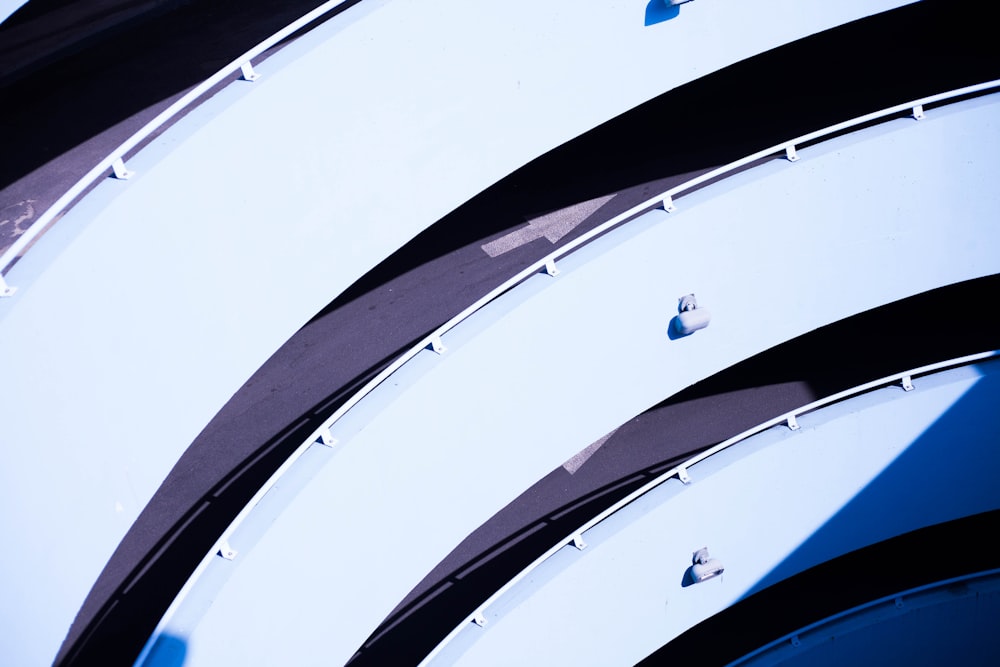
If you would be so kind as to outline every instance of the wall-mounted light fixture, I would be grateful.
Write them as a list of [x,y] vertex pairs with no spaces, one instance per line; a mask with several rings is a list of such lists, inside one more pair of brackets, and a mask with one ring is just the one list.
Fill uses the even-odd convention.
[[694,294],[689,294],[679,298],[678,315],[673,318],[671,325],[674,333],[678,337],[686,336],[707,327],[710,321],[711,314],[707,309],[698,307]]
[[710,557],[706,546],[693,553],[690,575],[692,583],[699,583],[715,577],[722,574],[724,570],[722,563],[718,560]]

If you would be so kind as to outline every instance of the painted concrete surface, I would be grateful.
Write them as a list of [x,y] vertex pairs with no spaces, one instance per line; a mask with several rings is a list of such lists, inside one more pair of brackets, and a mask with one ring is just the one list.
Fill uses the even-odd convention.
[[[164,632],[188,642],[190,664],[296,656],[301,661],[345,662],[398,601],[466,535],[546,473],[639,412],[698,379],[781,342],[846,316],[943,285],[1000,271],[994,221],[1000,211],[1000,194],[989,186],[998,168],[997,95],[937,110],[924,121],[897,120],[800,151],[799,163],[776,160],[678,200],[678,213],[652,212],[561,261],[558,278],[539,274],[445,336],[445,355],[424,351],[334,426],[339,445],[282,514],[267,513],[268,530],[247,528],[255,537],[232,544],[242,555],[232,562],[214,559],[209,568],[228,569],[191,602],[205,617],[181,611]],[[710,327],[689,337],[671,341],[667,329],[679,296],[692,292],[714,314]]]
[[[635,664],[690,627],[746,596],[764,581],[784,578],[831,558],[914,529],[1000,507],[994,481],[1000,469],[995,443],[1000,427],[996,420],[969,418],[998,399],[1000,363],[919,378],[912,393],[892,386],[803,417],[799,433],[780,425],[688,470],[693,481],[686,487],[675,479],[586,533],[587,550],[564,549],[486,612],[487,626],[466,628],[432,665],[502,665],[556,661],[568,664]],[[705,546],[726,568],[720,577],[695,585],[682,585],[694,551]]]
[[128,162],[137,175],[127,182],[107,181],[67,214],[6,276],[18,295],[0,302],[0,338],[19,353],[4,360],[0,407],[3,430],[1,502],[25,511],[4,513],[1,526],[14,548],[0,556],[5,575],[0,644],[25,665],[50,661],[83,597],[126,530],[185,448],[219,408],[281,343],[329,300],[408,239],[474,194],[535,156],[650,97],[740,59],[822,29],[906,3],[900,0],[801,3],[775,0],[752,6],[735,0],[692,4],[671,21],[645,27],[643,7],[612,3],[586,9],[521,2],[480,5],[451,0],[418,3],[366,0],[267,60],[257,83],[229,86]]

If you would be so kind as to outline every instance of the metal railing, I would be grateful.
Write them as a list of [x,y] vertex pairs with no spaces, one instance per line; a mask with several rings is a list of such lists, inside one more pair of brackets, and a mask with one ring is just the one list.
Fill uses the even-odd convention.
[[[18,288],[5,283],[4,274],[28,246],[78,197],[110,171],[115,179],[126,180],[133,175],[125,166],[124,159],[129,152],[235,71],[240,70],[240,80],[254,81],[258,78],[251,61],[268,49],[349,0],[329,0],[243,54],[180,98],[159,114],[97,164],[54,203],[0,257],[0,298],[13,296]],[[796,147],[870,122],[910,110],[914,119],[921,120],[925,117],[925,106],[952,98],[975,94],[1000,87],[1000,79],[922,98],[855,118],[770,147],[708,172],[665,191],[631,208],[558,249],[512,278],[458,315],[440,329],[446,331],[499,294],[544,268],[551,276],[556,274],[554,261],[617,225],[642,212],[659,206],[669,213],[675,210],[673,197],[767,157],[783,153],[788,160],[793,162],[799,159]],[[438,351],[439,335],[434,338],[434,350]]]
[[482,626],[486,623],[485,610],[498,600],[544,562],[566,547],[571,545],[582,550],[587,546],[582,536],[589,530],[626,506],[675,477],[686,485],[691,482],[688,469],[700,462],[751,437],[782,424],[794,431],[800,429],[797,418],[803,415],[873,390],[898,384],[905,391],[913,390],[912,378],[922,376],[1000,356],[1000,349],[961,357],[920,367],[891,375],[845,390],[805,405],[764,422],[703,451],[660,475],[627,495],[587,521],[577,529],[556,543],[502,587],[496,591],[471,614],[461,621],[420,664],[427,665],[458,634],[471,623]]
[[762,150],[729,164],[701,175],[651,198],[612,218],[538,260],[485,295],[443,324],[403,354],[372,379],[328,418],[299,449],[303,450],[315,441],[330,445],[336,442],[332,429],[336,422],[374,389],[420,352],[429,349],[443,355],[447,350],[442,337],[448,332],[509,290],[536,274],[543,272],[551,276],[557,275],[556,260],[570,253],[613,228],[646,211],[659,207],[669,212],[677,210],[672,199],[675,195],[691,190],[706,182],[736,171],[745,166],[766,157],[784,153],[789,160],[798,161],[796,146],[875,120],[910,110],[918,121],[924,117],[924,106],[936,102],[1000,87],[1000,79],[924,98],[853,119]]
[[213,88],[224,81],[236,71],[240,72],[239,80],[252,82],[259,78],[253,67],[253,60],[280,42],[349,1],[345,0],[329,0],[272,35],[241,55],[178,99],[156,116],[98,163],[48,208],[0,257],[0,298],[13,296],[17,288],[6,283],[3,275],[37,237],[82,194],[100,179],[104,178],[110,173],[115,179],[126,180],[133,175],[125,166],[125,159],[128,153],[196,102]]
[[[485,306],[530,277],[542,272],[555,277],[558,273],[555,262],[588,242],[644,212],[657,208],[672,212],[677,210],[672,197],[692,190],[707,182],[733,173],[747,165],[767,157],[783,155],[792,162],[799,160],[796,147],[881,119],[908,111],[916,121],[925,118],[924,106],[1000,88],[1000,79],[987,82],[921,98],[868,114],[771,146],[673,187],[619,214],[533,263],[476,301],[425,337],[374,377],[345,402],[290,455],[243,508],[222,534],[206,557],[201,561],[164,615],[153,634],[153,639],[160,632],[216,554],[228,549],[228,539],[265,495],[310,446],[317,444],[334,447],[337,443],[333,427],[344,415],[405,364],[423,351],[429,349],[439,354],[446,353],[443,336]],[[724,447],[720,445],[696,457],[666,476],[686,475],[686,468]],[[792,425],[796,415],[815,408],[814,403],[773,421],[777,423],[787,421]],[[538,560],[525,573],[566,545],[561,541],[558,546]],[[483,620],[478,611],[468,621]],[[769,422],[758,428],[763,429],[775,425]],[[495,594],[481,609],[497,598]],[[465,625],[464,621],[452,634],[456,633]],[[568,539],[573,542],[579,531]],[[508,589],[510,584],[496,594]]]

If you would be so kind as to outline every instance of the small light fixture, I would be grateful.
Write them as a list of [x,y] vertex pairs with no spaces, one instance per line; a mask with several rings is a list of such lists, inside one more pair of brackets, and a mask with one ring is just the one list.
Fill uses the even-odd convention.
[[692,583],[699,583],[715,577],[722,574],[724,570],[722,563],[718,560],[710,557],[706,546],[693,553],[692,562],[690,573]]
[[672,325],[675,334],[679,337],[687,336],[699,330],[707,327],[710,321],[710,312],[704,308],[699,308],[694,294],[689,294],[679,298],[678,315],[672,319]]

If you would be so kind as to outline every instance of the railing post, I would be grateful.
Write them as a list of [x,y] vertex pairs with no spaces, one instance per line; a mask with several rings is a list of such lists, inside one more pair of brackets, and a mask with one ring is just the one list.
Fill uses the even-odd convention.
[[17,290],[17,288],[7,284],[2,274],[0,274],[0,297],[9,297],[13,295]]
[[252,82],[259,78],[259,74],[255,72],[251,61],[246,61],[240,65],[241,73],[241,80]]
[[924,120],[925,116],[923,105],[915,105],[912,110],[912,117],[917,120]]
[[678,478],[683,484],[687,485],[691,483],[691,478],[685,466],[678,466],[676,474]]
[[447,351],[446,347],[443,343],[442,339],[439,335],[431,337],[429,348],[434,352],[438,354],[442,354]]
[[785,151],[787,160],[791,162],[797,161],[800,159],[797,153],[795,145],[791,143],[791,145],[786,146]]
[[125,166],[123,159],[119,157],[112,162],[112,169],[114,178],[121,180],[128,180],[135,173],[128,170]]
[[331,448],[338,444],[338,440],[332,436],[329,426],[321,431],[315,442]]

